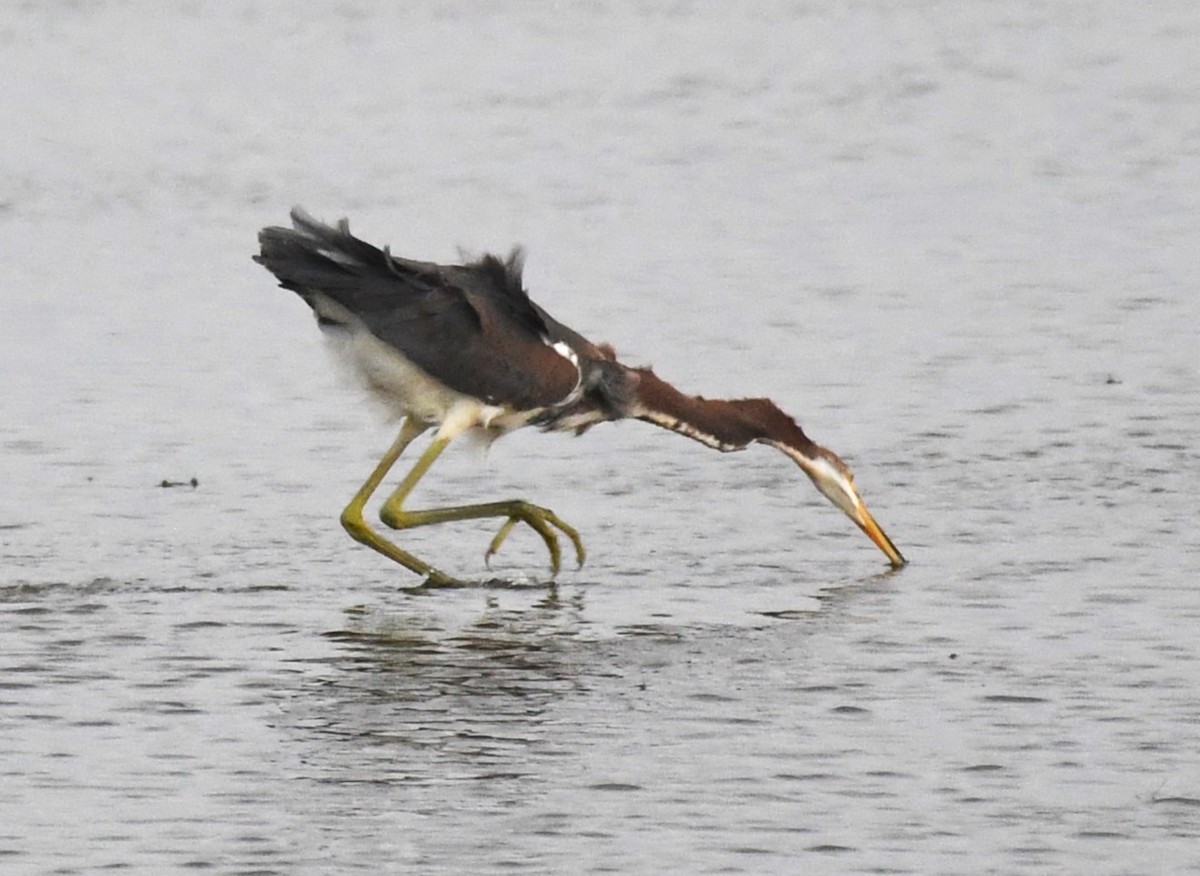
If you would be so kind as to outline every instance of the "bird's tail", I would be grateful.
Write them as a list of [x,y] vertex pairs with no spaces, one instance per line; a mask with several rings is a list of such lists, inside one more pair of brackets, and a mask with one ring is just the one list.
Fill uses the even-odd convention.
[[265,228],[259,233],[260,253],[252,258],[273,273],[283,287],[305,295],[314,291],[332,294],[357,288],[364,276],[384,274],[396,271],[389,254],[351,235],[345,218],[333,226],[319,222],[298,206],[290,212],[293,228],[274,226]]

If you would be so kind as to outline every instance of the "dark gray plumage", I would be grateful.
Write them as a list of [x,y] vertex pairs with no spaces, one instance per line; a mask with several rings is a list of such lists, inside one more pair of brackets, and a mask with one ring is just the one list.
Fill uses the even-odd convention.
[[797,463],[820,491],[858,525],[898,568],[906,561],[866,509],[848,467],[837,455],[812,441],[794,420],[767,398],[718,400],[684,394],[646,368],[631,368],[619,362],[610,346],[595,344],[556,320],[530,300],[522,284],[522,252],[516,248],[506,259],[488,254],[473,262],[446,266],[396,257],[352,236],[345,220],[332,227],[319,222],[297,208],[292,211],[293,228],[269,227],[260,231],[258,261],[311,306],[320,324],[369,388],[405,418],[396,440],[341,516],[350,536],[439,585],[455,580],[376,533],[364,522],[363,507],[405,448],[422,433],[436,426],[435,438],[380,510],[381,520],[395,530],[488,516],[506,519],[486,552],[493,555],[519,521],[528,525],[543,539],[550,553],[552,572],[559,568],[558,531],[571,539],[581,564],[585,553],[577,532],[547,509],[518,499],[413,512],[403,507],[410,491],[452,439],[468,431],[481,431],[493,437],[526,425],[580,432],[599,422],[636,417],[728,453],[760,443],[777,449]]
[[333,227],[319,223],[298,208],[291,213],[295,228],[269,227],[260,232],[261,253],[254,259],[276,275],[283,287],[296,292],[310,304],[327,331],[350,326],[348,316],[360,319],[370,333],[449,388],[492,405],[507,405],[523,410],[550,407],[568,398],[581,378],[577,367],[552,345],[557,341],[541,312],[531,303],[521,283],[521,252],[515,249],[506,261],[489,254],[470,264],[445,266],[395,257],[352,236],[345,221]]

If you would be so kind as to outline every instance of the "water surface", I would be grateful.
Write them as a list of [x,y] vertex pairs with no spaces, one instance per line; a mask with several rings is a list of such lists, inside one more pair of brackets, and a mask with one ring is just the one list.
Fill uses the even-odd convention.
[[[10,142],[0,157],[0,370],[0,782],[0,866],[7,873],[577,872],[1193,872],[1200,867],[1197,472],[1200,183],[1200,13],[1189,4],[763,4],[752,10],[610,2],[563,9],[449,2],[393,11],[390,4],[290,5],[32,5],[0,13],[0,69],[11,91],[0,112]],[[554,316],[696,393],[770,396],[851,463],[873,511],[912,564],[899,573],[780,456],[764,448],[725,456],[638,423],[599,427],[583,438],[514,434],[485,453],[463,446],[444,456],[416,497],[427,505],[521,495],[551,507],[583,532],[590,561],[545,588],[538,540],[514,534],[494,570],[519,585],[420,595],[402,592],[411,579],[344,537],[336,516],[393,435],[332,369],[306,308],[249,260],[256,232],[297,202],[401,253],[434,260],[525,243],[528,287]],[[413,550],[481,579],[489,528],[470,524],[411,534]]]

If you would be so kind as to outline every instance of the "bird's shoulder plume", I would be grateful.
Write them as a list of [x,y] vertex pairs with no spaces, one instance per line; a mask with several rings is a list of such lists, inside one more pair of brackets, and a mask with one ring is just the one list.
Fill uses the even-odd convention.
[[524,250],[520,247],[514,247],[506,258],[488,253],[459,267],[452,278],[469,300],[476,299],[482,306],[475,307],[482,314],[490,308],[494,308],[521,328],[543,339],[549,339],[548,325],[528,296],[523,284]]

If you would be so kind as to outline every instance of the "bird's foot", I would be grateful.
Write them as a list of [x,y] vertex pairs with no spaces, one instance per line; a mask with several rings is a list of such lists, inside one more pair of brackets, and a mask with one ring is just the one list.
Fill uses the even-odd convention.
[[450,588],[467,586],[467,582],[454,578],[436,569],[430,568],[421,584],[415,589],[419,590],[429,588]]
[[575,549],[578,564],[581,568],[586,558],[586,551],[576,530],[548,509],[519,500],[511,503],[507,519],[490,543],[485,555],[485,564],[490,567],[490,559],[499,549],[518,522],[524,522],[540,536],[546,545],[550,555],[551,574],[557,574],[561,566],[561,551],[558,536],[554,530],[558,529],[569,538]]

